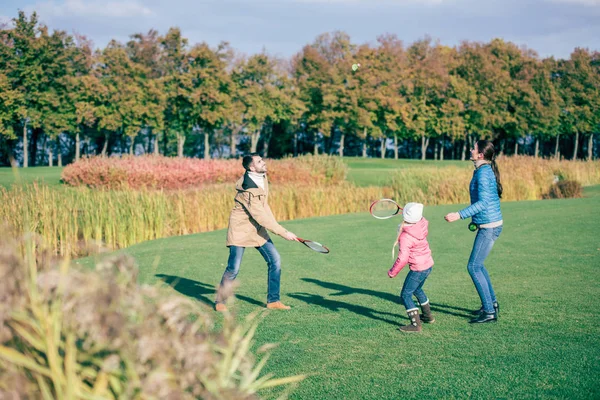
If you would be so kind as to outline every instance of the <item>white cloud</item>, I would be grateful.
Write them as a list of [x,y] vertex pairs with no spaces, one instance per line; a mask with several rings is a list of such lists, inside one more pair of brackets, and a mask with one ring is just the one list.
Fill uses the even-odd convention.
[[116,18],[129,17],[148,16],[153,15],[152,10],[144,6],[137,0],[112,1],[92,0],[65,0],[61,2],[50,1],[40,2],[28,7],[29,11],[37,11],[41,16],[48,17],[111,17]]

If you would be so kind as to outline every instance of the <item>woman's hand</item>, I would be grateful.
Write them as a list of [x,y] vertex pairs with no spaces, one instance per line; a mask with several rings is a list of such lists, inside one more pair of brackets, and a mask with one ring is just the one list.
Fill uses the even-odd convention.
[[457,212],[453,212],[455,213],[450,213],[445,216],[445,220],[449,222],[453,222],[459,220],[460,218],[460,214]]

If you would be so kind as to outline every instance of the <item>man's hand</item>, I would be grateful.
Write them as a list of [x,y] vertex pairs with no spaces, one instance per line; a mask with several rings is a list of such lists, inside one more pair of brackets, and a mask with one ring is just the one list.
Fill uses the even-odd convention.
[[286,231],[285,235],[283,237],[287,240],[291,241],[295,241],[297,240],[297,236],[293,233],[288,231]]
[[455,213],[450,213],[445,216],[445,220],[449,222],[453,222],[459,220],[460,218],[460,214],[457,212],[453,212]]

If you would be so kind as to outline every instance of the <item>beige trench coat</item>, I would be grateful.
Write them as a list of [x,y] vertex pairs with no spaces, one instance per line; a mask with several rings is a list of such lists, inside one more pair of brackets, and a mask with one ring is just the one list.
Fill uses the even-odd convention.
[[226,246],[253,247],[258,247],[264,245],[269,239],[268,230],[278,235],[282,236],[288,231],[278,224],[268,204],[268,184],[266,176],[264,182],[265,190],[259,187],[243,189],[244,175],[237,181],[236,186],[237,193],[234,200],[235,204],[230,214]]

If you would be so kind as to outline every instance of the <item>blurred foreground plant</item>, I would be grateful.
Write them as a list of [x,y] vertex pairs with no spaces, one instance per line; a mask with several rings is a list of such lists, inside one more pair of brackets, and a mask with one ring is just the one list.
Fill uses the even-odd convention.
[[68,259],[60,259],[41,249],[33,238],[23,241],[0,239],[0,398],[87,399],[253,399],[261,389],[300,382],[305,376],[297,376],[275,379],[268,375],[260,378],[260,373],[268,358],[268,353],[257,363],[252,353],[253,335],[262,314],[251,314],[239,325],[231,314],[225,314],[222,331],[215,329],[209,309],[189,299],[159,287],[141,286],[136,283],[137,269],[131,257],[113,256],[98,264],[95,271],[82,270],[73,266]]

